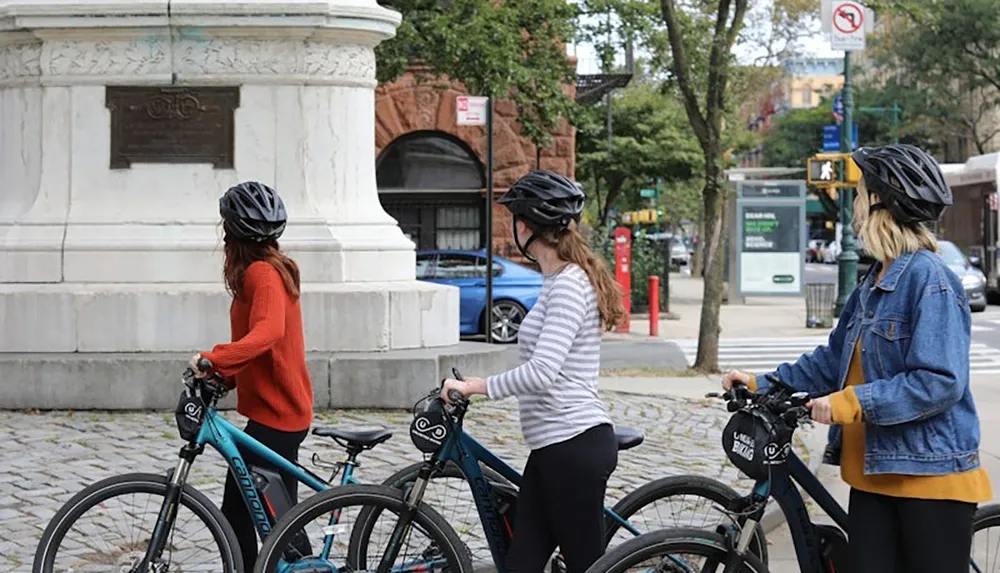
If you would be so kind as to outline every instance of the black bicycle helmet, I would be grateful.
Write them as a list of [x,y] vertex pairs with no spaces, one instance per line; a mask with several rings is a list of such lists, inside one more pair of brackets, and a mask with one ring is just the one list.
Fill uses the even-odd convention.
[[872,211],[884,208],[901,224],[914,225],[924,222],[936,221],[947,206],[953,205],[953,196],[936,161],[929,153],[915,146],[904,144],[893,144],[875,148],[860,148],[853,153],[853,159],[862,172],[869,194],[875,193],[882,203],[872,205]]
[[243,182],[229,189],[220,199],[220,212],[226,233],[238,239],[260,242],[276,240],[281,236],[286,226],[287,216],[283,202],[275,190],[259,182]]
[[538,236],[534,232],[523,246],[517,236],[516,221],[520,216],[530,222],[540,231],[550,230],[561,231],[567,229],[572,221],[580,222],[585,200],[585,195],[579,186],[568,178],[547,170],[535,170],[516,181],[506,193],[498,199],[498,203],[505,206],[512,214],[512,223],[515,243],[521,253],[532,262],[536,259],[526,250]]
[[508,208],[513,215],[525,218],[540,227],[566,228],[572,220],[579,222],[584,205],[585,195],[578,185],[566,177],[547,170],[537,170],[529,173],[516,181],[508,191],[498,199],[498,203]]

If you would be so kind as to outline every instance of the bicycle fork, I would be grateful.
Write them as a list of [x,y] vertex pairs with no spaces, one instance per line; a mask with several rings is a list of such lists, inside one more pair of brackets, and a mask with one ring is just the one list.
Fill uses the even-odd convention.
[[155,572],[159,570],[154,568],[161,557],[173,528],[176,517],[182,491],[187,479],[192,464],[200,449],[189,444],[181,449],[178,463],[171,476],[157,520],[147,551],[136,573]]
[[432,465],[424,463],[413,485],[404,498],[404,507],[399,517],[400,518],[393,530],[387,549],[380,562],[377,571],[379,573],[389,573],[410,530],[413,518],[421,502],[432,471]]

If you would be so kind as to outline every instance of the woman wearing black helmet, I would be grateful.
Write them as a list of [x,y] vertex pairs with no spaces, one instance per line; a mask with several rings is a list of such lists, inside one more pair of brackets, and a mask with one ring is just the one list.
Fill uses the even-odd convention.
[[[199,353],[192,358],[191,365],[197,372],[200,358],[208,358],[215,372],[237,387],[237,412],[249,418],[245,432],[286,459],[296,462],[299,447],[312,423],[313,395],[306,363],[299,295],[300,282],[297,264],[280,251],[277,240],[284,231],[287,218],[284,205],[276,191],[261,183],[245,182],[229,189],[220,200],[225,249],[224,276],[226,286],[233,298],[230,313],[232,342],[215,346],[211,352]],[[256,531],[234,478],[227,474],[222,511],[234,529],[241,547],[245,569],[252,570],[257,554]],[[282,475],[285,486],[292,499],[296,500],[297,482],[293,477]],[[268,463],[245,451],[241,454],[248,465],[267,467]]]
[[[980,464],[978,417],[969,385],[970,309],[960,280],[935,253],[938,243],[923,223],[936,221],[953,197],[934,158],[919,148],[902,144],[860,149],[852,155],[864,178],[858,185],[854,224],[876,264],[849,299],[827,344],[776,371],[777,378],[798,390],[817,396],[811,403],[813,420],[832,425],[825,462],[840,465],[843,479],[851,486],[849,513],[850,565],[851,573],[956,573],[968,571],[975,504],[992,499],[991,484]],[[765,377],[730,371],[722,383],[727,390],[734,383],[765,387]]]
[[449,389],[456,389],[466,396],[483,393],[493,399],[518,396],[523,437],[531,450],[524,471],[513,538],[507,560],[507,571],[535,573],[541,571],[557,546],[562,550],[569,573],[583,572],[604,553],[603,504],[607,481],[617,464],[617,445],[610,416],[598,393],[601,332],[616,325],[624,316],[621,293],[605,264],[591,250],[577,229],[584,203],[584,194],[573,181],[549,171],[535,171],[518,180],[498,201],[512,212],[515,242],[522,254],[539,265],[545,277],[539,298],[522,323],[519,334],[520,367],[486,379],[446,380],[441,394],[446,400]]

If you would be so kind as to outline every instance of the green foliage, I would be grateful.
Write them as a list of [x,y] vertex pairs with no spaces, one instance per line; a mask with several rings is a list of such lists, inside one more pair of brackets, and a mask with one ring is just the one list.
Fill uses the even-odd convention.
[[995,0],[874,0],[867,2],[892,24],[890,31],[873,38],[871,52],[876,80],[900,102],[907,112],[908,120],[904,123],[903,134],[927,139],[927,146],[941,151],[947,137],[965,137],[973,143],[978,153],[987,153],[998,130],[991,117],[1000,105],[1000,53],[995,49],[1000,43],[1000,11]]
[[404,15],[396,37],[376,47],[379,81],[385,83],[398,78],[416,60],[426,67],[420,79],[441,78],[462,82],[470,93],[512,100],[517,106],[523,134],[539,145],[547,146],[560,119],[570,117],[576,106],[565,89],[575,81],[575,72],[565,52],[565,43],[572,40],[577,7],[562,0],[518,0],[514,2],[494,2],[490,0],[392,0],[391,7]]
[[[649,240],[640,235],[633,238],[630,269],[631,273],[631,305],[633,312],[640,311],[648,311],[649,305],[649,297],[648,280],[650,276],[658,276],[663,280],[664,263],[663,254],[663,242]],[[599,229],[594,229],[590,236],[591,248],[603,258],[613,273],[615,268],[613,239],[610,234]],[[661,294],[660,303],[660,311],[665,310],[666,302]]]
[[635,87],[623,90],[614,100],[612,111],[613,147],[608,153],[604,105],[585,109],[577,133],[577,175],[585,184],[598,208],[596,219],[599,225],[606,224],[610,208],[618,208],[623,210],[649,207],[649,200],[639,197],[640,190],[654,186],[657,180],[663,181],[660,204],[691,219],[697,215],[697,194],[692,195],[690,181],[698,177],[703,165],[702,155],[697,142],[690,133],[683,110],[674,93],[662,84],[641,82]]

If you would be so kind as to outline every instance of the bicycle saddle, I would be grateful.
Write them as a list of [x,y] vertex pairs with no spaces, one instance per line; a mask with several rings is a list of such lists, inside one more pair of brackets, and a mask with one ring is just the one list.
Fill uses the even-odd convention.
[[635,447],[641,444],[644,440],[644,435],[637,429],[625,426],[615,426],[615,432],[619,451],[627,450]]
[[312,430],[313,435],[332,438],[343,445],[348,445],[366,449],[370,449],[392,437],[392,431],[384,428],[354,429],[330,427],[317,427]]

